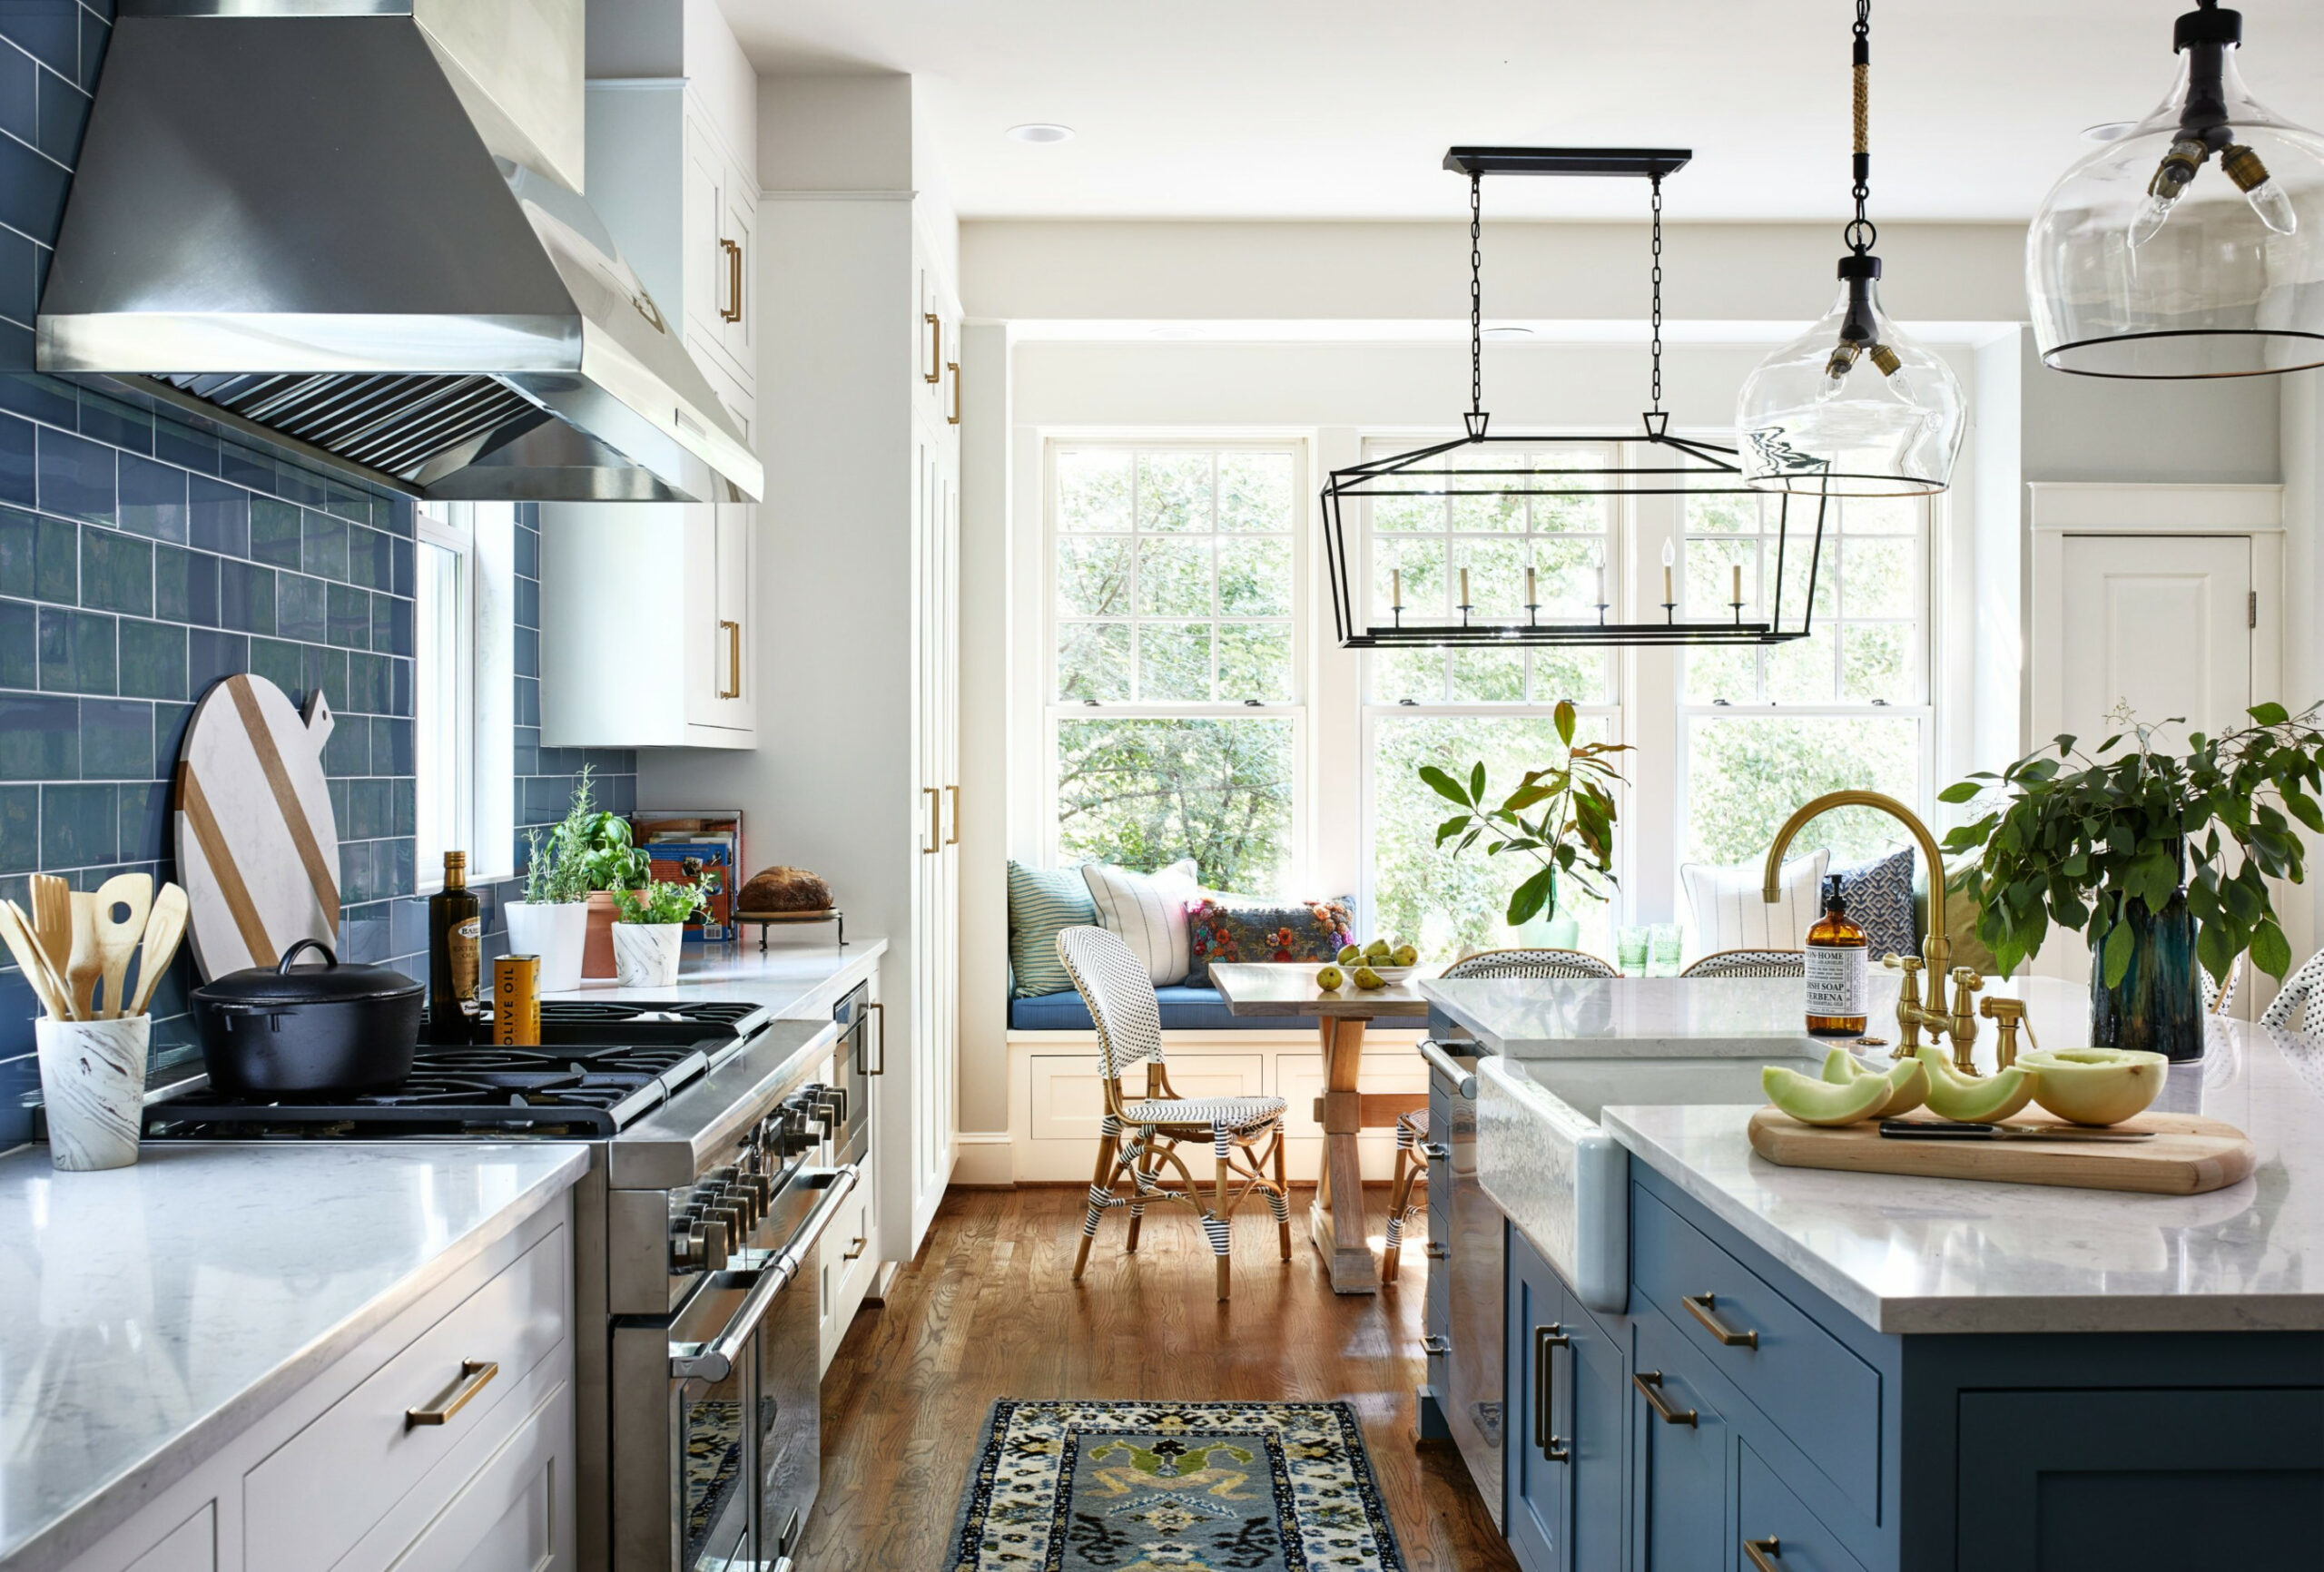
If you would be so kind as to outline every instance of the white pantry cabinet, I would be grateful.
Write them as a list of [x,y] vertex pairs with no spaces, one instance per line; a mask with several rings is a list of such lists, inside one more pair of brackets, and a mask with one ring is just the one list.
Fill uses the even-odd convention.
[[545,1209],[468,1263],[273,1410],[233,1437],[68,1566],[71,1572],[569,1572],[576,1567],[570,1196]]
[[754,508],[750,505],[654,504],[546,504],[541,506],[540,722],[543,745],[553,747],[697,747],[747,749],[756,744],[755,626],[750,602]]

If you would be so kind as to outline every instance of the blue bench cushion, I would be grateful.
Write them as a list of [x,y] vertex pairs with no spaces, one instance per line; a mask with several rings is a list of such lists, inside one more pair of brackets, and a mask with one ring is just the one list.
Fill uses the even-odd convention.
[[[1216,987],[1173,985],[1156,987],[1163,1030],[1268,1029],[1314,1032],[1317,1023],[1314,1017],[1236,1016],[1230,1013]],[[1078,991],[1068,991],[1011,1000],[1009,1023],[1012,1030],[1094,1031],[1094,1023]]]

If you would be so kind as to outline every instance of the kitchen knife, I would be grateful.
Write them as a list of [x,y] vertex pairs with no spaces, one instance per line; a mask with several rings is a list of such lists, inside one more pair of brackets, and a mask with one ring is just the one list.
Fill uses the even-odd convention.
[[2034,1126],[1898,1118],[1882,1121],[1879,1134],[1885,1138],[1934,1140],[1984,1140],[2033,1139],[2073,1142],[2131,1142],[2150,1139],[2159,1132],[2054,1126]]

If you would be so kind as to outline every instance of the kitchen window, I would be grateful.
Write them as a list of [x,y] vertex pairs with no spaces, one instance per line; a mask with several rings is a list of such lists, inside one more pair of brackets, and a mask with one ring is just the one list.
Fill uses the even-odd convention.
[[514,872],[514,506],[506,504],[428,504],[417,513],[414,601],[414,763],[416,781],[416,870],[421,893],[440,888],[445,851],[466,850],[470,881],[506,877]]
[[1263,895],[1288,890],[1300,833],[1304,712],[1300,673],[1305,450],[1295,444],[1054,443],[1048,447],[1049,763],[1055,855],[1062,864],[1098,859],[1148,870],[1190,856],[1208,887]]
[[[1458,857],[1435,847],[1434,830],[1452,810],[1416,774],[1423,763],[1462,773],[1482,760],[1496,797],[1560,752],[1551,714],[1561,699],[1578,706],[1584,739],[1607,740],[1621,730],[1620,662],[1611,651],[1541,645],[1529,649],[1374,650],[1364,655],[1364,897],[1370,930],[1410,939],[1431,959],[1449,959],[1475,949],[1554,943],[1611,954],[1610,912],[1577,887],[1561,891],[1556,921],[1549,913],[1514,930],[1502,920],[1511,891],[1539,866],[1527,857],[1486,858],[1478,848]],[[1479,621],[1521,617],[1529,567],[1543,620],[1581,620],[1594,614],[1601,580],[1617,573],[1626,498],[1546,492],[1533,496],[1384,496],[1365,502],[1364,539],[1373,624],[1390,622],[1399,603],[1413,622],[1457,622],[1463,594]],[[1504,450],[1475,459],[1455,453],[1450,461],[1553,469],[1606,465],[1615,451],[1563,445],[1517,455]],[[1414,438],[1372,442],[1367,459],[1410,449]]]

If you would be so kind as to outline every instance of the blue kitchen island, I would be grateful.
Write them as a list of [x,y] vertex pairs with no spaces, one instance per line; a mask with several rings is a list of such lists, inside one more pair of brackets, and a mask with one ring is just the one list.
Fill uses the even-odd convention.
[[[2212,1021],[2206,1059],[2174,1070],[2160,1106],[2224,1119],[2253,1137],[2259,1164],[2250,1180],[2202,1196],[2177,1197],[1785,1168],[1754,1155],[1745,1135],[1762,1063],[1817,1064],[1825,1046],[1802,1034],[1797,979],[1432,982],[1433,1032],[1456,1056],[1433,1056],[1432,1128],[1450,1134],[1432,1179],[1431,1375],[1423,1424],[1454,1439],[1528,1571],[1707,1572],[2311,1568],[2324,1565],[2324,1043],[2232,1021]],[[2040,1041],[2054,1047],[2086,1039],[2086,994],[2034,978],[1996,987],[2026,999]]]

